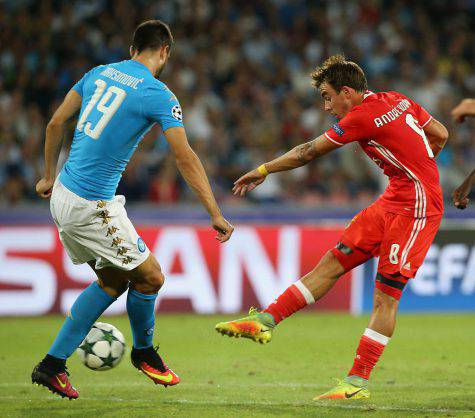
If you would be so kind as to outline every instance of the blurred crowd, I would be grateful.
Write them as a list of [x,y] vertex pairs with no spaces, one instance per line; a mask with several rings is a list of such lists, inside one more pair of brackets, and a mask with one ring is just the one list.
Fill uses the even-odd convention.
[[[171,58],[162,79],[180,100],[190,142],[203,161],[219,201],[233,205],[239,201],[230,194],[233,181],[248,169],[322,133],[334,122],[322,112],[322,100],[311,85],[310,72],[329,55],[341,53],[360,64],[367,73],[371,91],[398,90],[410,96],[449,127],[450,142],[439,158],[443,188],[447,197],[475,165],[474,123],[455,126],[449,119],[450,110],[462,97],[475,96],[475,2],[470,0],[433,1],[387,0],[311,0],[162,0],[158,1],[132,0],[7,0],[0,3],[0,203],[5,206],[35,200],[34,187],[42,172],[45,124],[68,90],[83,74],[95,65],[127,59],[131,36],[137,22],[158,17],[169,24],[175,37]],[[385,181],[378,169],[355,145],[351,144],[320,160],[292,172],[272,176],[245,201],[315,205],[363,205],[374,199],[384,189]],[[128,200],[164,204],[193,201],[192,195],[179,176],[160,129],[156,128],[147,135],[123,176],[119,190]],[[60,160],[65,162],[74,126],[67,135]]]

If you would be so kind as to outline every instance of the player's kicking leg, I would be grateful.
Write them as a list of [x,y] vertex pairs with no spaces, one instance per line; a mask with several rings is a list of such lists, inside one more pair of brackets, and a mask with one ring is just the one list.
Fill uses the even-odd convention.
[[218,323],[215,328],[219,332],[224,335],[248,338],[261,343],[267,343],[271,341],[273,331],[276,325],[289,316],[308,305],[313,303],[322,297],[331,289],[338,279],[345,271],[339,262],[331,252],[328,252],[314,269],[300,280],[296,282],[286,289],[277,299],[261,312],[251,308],[249,316],[239,319],[227,322]]
[[[68,378],[69,374],[66,367],[66,361],[82,342],[94,323],[100,316],[127,288],[127,282],[117,275],[113,277],[98,273],[99,280],[94,282],[81,293],[73,305],[51,348],[41,362],[35,366],[31,377],[33,383],[47,387],[51,392],[70,399],[78,399],[78,392],[71,384]],[[94,268],[94,262],[88,263]]]

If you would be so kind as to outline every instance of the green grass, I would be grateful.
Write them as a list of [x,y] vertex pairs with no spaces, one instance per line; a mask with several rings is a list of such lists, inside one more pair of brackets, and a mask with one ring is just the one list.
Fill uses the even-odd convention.
[[[212,328],[223,316],[163,315],[157,321],[158,339],[166,361],[182,378],[180,385],[166,389],[155,385],[134,369],[127,358],[113,371],[93,372],[81,365],[75,355],[68,363],[72,381],[81,394],[78,401],[63,400],[47,391],[31,384],[30,373],[52,341],[62,321],[61,317],[0,319],[0,416],[69,416],[120,417],[152,416],[165,417],[307,417],[352,417],[475,416],[475,315],[450,315],[400,316],[396,333],[372,377],[372,398],[367,401],[313,402],[312,398],[334,384],[332,377],[343,377],[351,365],[356,345],[367,322],[366,317],[356,318],[345,315],[298,314],[279,325],[270,345],[262,346],[247,340],[232,339],[218,335]],[[130,344],[131,338],[127,317],[112,317],[104,319],[121,329]]]

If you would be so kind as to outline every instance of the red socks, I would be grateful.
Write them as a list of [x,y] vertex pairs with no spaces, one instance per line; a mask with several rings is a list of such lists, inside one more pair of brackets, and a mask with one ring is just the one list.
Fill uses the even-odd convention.
[[348,376],[357,376],[367,380],[368,379],[373,368],[374,368],[390,338],[368,328],[366,328],[358,346],[352,369],[349,371]]
[[272,315],[275,321],[275,324],[277,324],[290,315],[310,304],[315,302],[313,295],[307,287],[299,280],[286,289],[280,296],[263,311]]
[[[348,376],[356,376],[368,380],[371,372],[378,361],[385,348],[390,338],[379,333],[367,327],[358,346],[352,369],[349,371]],[[272,303],[262,312],[271,314],[277,324],[289,316],[308,305],[315,302],[313,295],[307,287],[299,280],[290,286]]]

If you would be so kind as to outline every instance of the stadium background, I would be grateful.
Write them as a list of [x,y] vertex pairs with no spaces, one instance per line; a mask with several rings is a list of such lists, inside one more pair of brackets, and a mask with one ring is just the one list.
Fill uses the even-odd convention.
[[[237,225],[235,236],[224,246],[216,245],[206,224],[206,216],[177,173],[160,129],[151,130],[126,169],[118,193],[126,195],[129,214],[160,262],[168,279],[158,309],[207,313],[242,311],[251,304],[266,305],[290,282],[311,268],[321,254],[335,243],[346,221],[381,193],[386,183],[378,168],[352,144],[316,162],[287,174],[270,176],[264,185],[243,200],[230,195],[231,183],[243,172],[323,132],[333,121],[321,111],[322,102],[311,86],[309,72],[328,55],[341,52],[364,67],[372,90],[398,90],[412,97],[449,128],[450,141],[438,160],[447,207],[447,218],[416,281],[406,290],[401,310],[475,310],[475,207],[460,212],[450,207],[450,193],[475,166],[475,141],[473,120],[457,126],[449,118],[450,110],[464,97],[475,96],[475,3],[469,0],[420,2],[402,1],[205,1],[0,1],[0,315],[38,315],[50,312],[66,312],[77,293],[93,278],[87,267],[72,266],[63,251],[51,222],[47,205],[36,197],[33,189],[42,171],[44,129],[50,116],[72,84],[94,65],[127,59],[131,33],[138,22],[157,17],[170,24],[176,42],[163,79],[181,101],[189,140],[203,161],[225,215]],[[314,309],[350,310],[355,313],[370,309],[374,263],[358,268]],[[66,158],[72,135],[71,128],[60,161]],[[125,312],[121,301],[113,308],[115,313]]]

